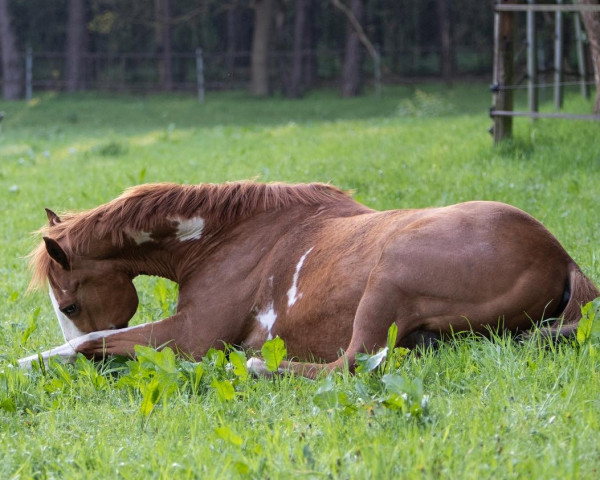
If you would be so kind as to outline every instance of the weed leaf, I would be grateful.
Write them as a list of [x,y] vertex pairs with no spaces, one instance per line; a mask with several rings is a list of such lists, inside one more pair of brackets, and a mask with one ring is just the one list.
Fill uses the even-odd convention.
[[28,322],[27,328],[26,328],[21,337],[21,345],[25,345],[31,334],[36,330],[38,325],[37,320],[41,310],[38,306],[33,312]]
[[218,368],[224,368],[226,364],[226,358],[225,353],[221,350],[219,350],[212,348],[207,351],[206,357],[211,364]]
[[333,383],[332,377],[328,376],[319,387],[317,391],[313,397],[313,401],[317,407],[326,410],[350,406],[351,404],[346,393],[340,391],[336,389]]
[[367,373],[372,371],[378,367],[386,357],[388,352],[388,348],[386,346],[377,353],[373,355],[362,353],[358,353],[355,358],[357,365],[356,371],[359,372]]
[[269,372],[276,372],[287,353],[283,340],[277,336],[273,339],[266,341],[261,349],[261,353],[266,363],[266,366]]
[[230,427],[226,426],[222,426],[215,429],[215,433],[223,440],[236,446],[241,446],[243,442],[242,437],[233,432]]
[[245,353],[237,350],[232,350],[229,354],[229,361],[233,368],[233,373],[238,377],[242,379],[246,379],[248,377],[247,360]]
[[148,418],[160,398],[160,387],[158,379],[154,378],[150,383],[142,386],[140,388],[143,398],[142,403],[140,407],[140,412],[144,418]]
[[398,327],[397,327],[396,323],[392,323],[388,330],[386,345],[389,352],[393,352],[394,349],[396,344],[398,331]]
[[237,472],[238,473],[243,476],[247,476],[250,472],[250,467],[244,462],[238,461],[234,463],[234,467]]
[[224,401],[229,401],[233,399],[235,395],[235,391],[233,386],[231,382],[227,380],[219,381],[214,376],[210,385],[215,389],[217,393],[219,398]]
[[581,309],[582,316],[577,331],[577,342],[581,345],[589,341],[595,342],[600,340],[600,297],[582,306]]

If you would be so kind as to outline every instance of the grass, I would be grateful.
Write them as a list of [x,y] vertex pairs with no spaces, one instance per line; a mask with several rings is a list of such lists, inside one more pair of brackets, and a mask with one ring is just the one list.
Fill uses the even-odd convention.
[[[595,478],[598,474],[600,419],[600,363],[596,349],[566,343],[543,348],[533,341],[521,345],[503,337],[491,341],[463,338],[436,351],[406,355],[392,371],[409,399],[412,382],[422,382],[428,405],[418,413],[399,407],[380,372],[352,377],[343,373],[314,382],[287,376],[274,380],[241,379],[213,358],[203,361],[203,376],[196,384],[179,359],[171,372],[155,373],[152,362],[142,365],[143,378],[117,362],[96,366],[82,360],[75,366],[53,365],[47,372],[22,373],[9,365],[17,358],[63,342],[50,305],[44,293],[25,295],[28,279],[24,257],[39,239],[28,234],[45,223],[44,207],[61,210],[90,208],[113,198],[128,186],[142,182],[167,181],[193,183],[255,178],[266,181],[326,181],[351,190],[359,201],[379,209],[443,205],[473,199],[494,199],[517,205],[543,221],[597,285],[600,281],[598,206],[600,202],[600,153],[598,124],[556,120],[537,121],[515,120],[515,139],[495,148],[488,133],[489,93],[484,85],[459,85],[448,91],[436,85],[388,88],[380,100],[371,96],[343,101],[331,92],[315,92],[302,101],[278,99],[254,100],[239,92],[209,95],[203,107],[187,96],[39,95],[32,103],[0,103],[6,114],[0,135],[0,189],[1,229],[0,294],[4,299],[0,319],[0,478],[283,478],[291,475],[312,478],[417,478]],[[134,322],[157,320],[173,308],[174,285],[154,279],[139,279],[141,305]],[[171,385],[146,413],[141,409],[152,379],[160,373],[160,385]],[[588,112],[591,106],[572,93],[565,104],[569,111]],[[234,386],[233,398],[221,392],[214,381]]]

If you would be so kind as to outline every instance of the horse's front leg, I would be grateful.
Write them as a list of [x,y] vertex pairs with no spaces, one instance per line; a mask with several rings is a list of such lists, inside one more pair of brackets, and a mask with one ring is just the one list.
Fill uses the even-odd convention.
[[135,356],[135,345],[149,346],[155,348],[169,347],[178,352],[196,358],[204,354],[212,345],[209,339],[204,339],[199,335],[195,334],[192,323],[186,315],[180,313],[163,320],[122,329],[93,332],[77,338],[70,342],[76,352],[84,354],[87,358],[100,358],[111,355]]
[[90,358],[100,358],[110,355],[134,356],[136,345],[152,346],[156,348],[168,345],[172,348],[193,355],[195,351],[190,347],[189,336],[185,336],[189,329],[186,325],[186,318],[179,314],[164,320],[116,330],[106,330],[91,332],[75,338],[62,345],[43,352],[20,359],[19,364],[21,368],[30,368],[35,361],[41,360],[47,364],[50,358],[59,358],[67,362],[74,362],[79,352]]
[[107,330],[92,332],[73,339],[62,345],[41,353],[20,359],[19,364],[21,368],[31,368],[32,364],[41,358],[46,364],[50,358],[58,358],[68,362],[74,362],[79,352],[89,358],[100,358],[111,355],[120,355],[134,357],[136,345],[150,346],[156,348],[168,346],[177,351],[195,358],[199,358],[212,346],[221,346],[216,338],[205,338],[194,331],[192,321],[185,315],[180,313],[163,320],[117,330]]

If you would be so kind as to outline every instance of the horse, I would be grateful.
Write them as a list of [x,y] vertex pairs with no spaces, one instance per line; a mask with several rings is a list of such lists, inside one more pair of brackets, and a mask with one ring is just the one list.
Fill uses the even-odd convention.
[[[57,355],[71,360],[79,352],[92,359],[109,355],[135,356],[134,346],[169,347],[198,361],[211,348],[222,348],[225,343],[258,352],[267,340],[279,335],[284,341],[291,360],[281,363],[281,369],[311,378],[346,365],[353,371],[357,354],[385,346],[389,326],[397,324],[397,346],[414,346],[421,338],[440,338],[464,330],[486,334],[493,328],[522,333],[541,326],[546,335],[569,335],[576,331],[582,306],[600,293],[552,234],[533,217],[515,207],[499,202],[475,201],[437,208],[376,211],[354,201],[349,193],[327,184],[241,183],[182,185],[167,183],[137,185],[110,202],[91,210],[59,216],[47,208],[48,225],[40,230],[43,240],[30,254],[31,288],[48,288],[66,343],[41,355],[44,360]],[[128,327],[139,303],[133,280],[138,275],[162,276],[179,284],[176,313],[166,319]],[[256,374],[267,372],[261,358],[250,358],[249,365]],[[31,366],[37,355],[20,360],[21,366]]]

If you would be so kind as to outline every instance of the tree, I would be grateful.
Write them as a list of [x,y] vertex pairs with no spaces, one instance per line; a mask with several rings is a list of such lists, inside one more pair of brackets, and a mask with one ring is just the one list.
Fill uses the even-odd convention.
[[448,87],[452,84],[453,76],[453,61],[451,35],[450,0],[437,0],[437,11],[439,22],[440,47],[441,55],[441,69],[442,79]]
[[235,60],[237,45],[238,19],[237,10],[235,5],[229,5],[226,14],[226,43],[227,47],[226,54],[226,67],[230,74],[234,71],[235,65]]
[[170,0],[155,0],[156,30],[156,45],[160,56],[159,63],[159,83],[162,89],[169,91],[173,89],[172,60],[171,29],[171,9]]
[[269,93],[269,78],[268,59],[271,31],[273,19],[273,8],[274,4],[273,0],[257,0],[254,4],[254,27],[252,40],[251,63],[251,82],[250,89],[252,94],[256,96],[267,96]]
[[[582,12],[582,15],[590,47],[593,63],[596,88],[596,97],[594,105],[594,112],[600,114],[600,12]],[[599,4],[598,0],[579,0],[579,3],[583,5],[597,5]]]
[[68,92],[73,92],[82,88],[82,71],[83,55],[86,50],[86,37],[87,31],[85,19],[85,0],[69,0],[67,31],[67,44],[66,51],[67,55],[66,62],[66,87]]
[[3,86],[3,99],[8,100],[19,99],[21,92],[22,69],[21,60],[17,48],[16,37],[15,32],[11,24],[11,19],[8,6],[8,0],[0,0],[0,43],[2,58]]
[[[361,41],[356,28],[349,22],[347,28],[344,61],[342,71],[342,83],[341,92],[343,97],[350,97],[360,95],[362,81],[361,74],[362,53],[361,46]],[[353,17],[359,25],[362,21],[364,7],[363,6],[363,0],[351,0],[350,9]]]
[[293,41],[292,68],[289,85],[287,91],[288,96],[295,98],[301,97],[303,93],[303,81],[306,77],[304,71],[309,63],[305,60],[306,54],[307,37],[310,31],[309,19],[309,15],[311,7],[311,0],[296,0],[295,5],[294,32]]

